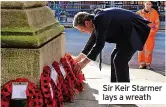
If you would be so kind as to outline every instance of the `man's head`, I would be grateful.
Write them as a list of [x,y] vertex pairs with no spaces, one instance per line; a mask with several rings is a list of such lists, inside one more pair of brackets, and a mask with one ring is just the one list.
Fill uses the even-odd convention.
[[84,12],[78,12],[74,17],[73,23],[73,27],[84,33],[86,33],[91,34],[93,30],[94,26],[93,25],[92,19],[92,15],[88,14],[90,13]]
[[145,9],[145,10],[149,11],[152,7],[152,2],[150,1],[146,1],[145,3],[144,1]]

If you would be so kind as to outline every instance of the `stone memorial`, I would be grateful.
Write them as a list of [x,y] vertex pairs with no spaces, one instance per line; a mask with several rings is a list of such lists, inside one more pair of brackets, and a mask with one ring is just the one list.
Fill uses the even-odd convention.
[[1,77],[2,85],[8,81],[13,79],[20,78],[27,78],[31,81],[37,84],[39,84],[40,75],[43,70],[44,65],[50,65],[54,62],[52,61],[58,61],[59,63],[60,58],[64,56],[65,52],[65,38],[64,27],[61,25],[59,23],[54,16],[51,10],[48,6],[46,6],[47,2],[43,1],[42,2],[38,1],[2,1],[1,4]]

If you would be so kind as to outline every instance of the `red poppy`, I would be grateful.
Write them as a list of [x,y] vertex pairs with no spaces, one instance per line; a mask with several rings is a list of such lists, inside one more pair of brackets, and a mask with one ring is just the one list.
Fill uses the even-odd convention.
[[9,107],[9,102],[7,101],[8,102],[1,101],[1,107]]
[[71,102],[73,102],[74,98],[74,93],[75,95],[74,91],[74,87],[76,78],[74,75],[70,66],[67,62],[66,58],[61,58],[60,62],[61,62],[64,69],[67,75],[66,76],[66,80],[65,78],[64,84],[67,84],[64,86],[68,86],[67,85],[71,88],[64,88],[64,91],[68,90],[68,92],[69,94],[65,96],[70,97],[65,99],[68,100]]
[[[52,80],[50,76],[51,72],[51,70],[49,66],[45,66],[43,69],[43,71],[40,78],[41,88],[42,91],[45,99],[45,105],[48,107],[60,107],[62,106],[57,106],[61,103],[62,103],[63,100],[59,100],[60,98],[61,97],[57,97],[61,95],[62,96],[61,88],[56,87],[58,86],[59,86],[59,83],[57,83],[57,86],[56,85],[53,80]],[[51,89],[49,88],[52,88],[53,96],[51,94]],[[55,94],[56,93],[58,94]]]
[[79,92],[83,91],[84,87],[83,86],[83,82],[85,79],[83,74],[82,73],[81,71],[79,74],[75,73],[73,69],[74,69],[75,63],[74,59],[73,59],[69,53],[67,53],[66,52],[65,57],[70,65],[72,69],[74,74],[75,74],[75,76],[77,79],[77,83],[75,85],[76,90],[80,91]]
[[[76,93],[78,93],[82,91],[84,87],[83,86],[82,82],[79,80],[78,76],[80,76],[78,75],[78,76],[76,74],[73,73],[73,69],[71,67],[73,67],[73,65],[70,65],[70,62],[68,61],[68,58],[65,57],[63,60],[64,60],[64,64],[66,66],[66,70],[68,70],[68,72],[71,79],[72,79],[73,84]],[[76,76],[78,77],[76,78]],[[71,60],[71,59],[70,59]],[[67,68],[68,68],[68,69]]]
[[[2,99],[1,101],[2,107],[9,107],[9,105],[11,98],[12,90],[11,92],[12,88],[12,82],[28,82],[26,93],[27,97],[27,101],[28,107],[43,107],[43,98],[41,94],[41,92],[34,83],[30,82],[28,79],[24,78],[17,78],[16,80],[12,80],[8,82],[2,87],[1,92],[1,99]],[[41,96],[36,99],[31,98],[34,96]],[[35,92],[37,93],[34,93]],[[36,103],[33,103],[34,102]],[[37,105],[34,105],[35,104]]]
[[[66,53],[65,56],[69,62],[72,68],[73,69],[75,65],[75,62],[71,55],[68,53]],[[83,74],[81,73],[83,72],[80,72],[79,77],[80,81],[84,82],[82,81],[86,79],[85,78]],[[76,76],[78,76],[78,74],[73,71]]]
[[[63,98],[61,96],[61,100],[64,98],[64,101],[67,102],[73,102],[74,98],[74,93],[73,89],[72,82],[68,75],[66,75],[66,77],[63,76],[60,68],[60,64],[58,62],[54,61],[52,65],[53,65],[54,68],[58,74],[59,78],[58,76],[59,84],[58,88],[61,88],[62,93],[63,97]],[[65,71],[66,73],[66,70]]]

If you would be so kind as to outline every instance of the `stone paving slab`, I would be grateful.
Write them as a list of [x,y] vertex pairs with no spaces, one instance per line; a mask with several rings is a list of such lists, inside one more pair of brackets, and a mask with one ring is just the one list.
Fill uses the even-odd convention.
[[116,105],[110,105],[107,107],[166,107],[166,105],[162,104],[164,105],[158,104],[152,104],[154,105],[150,104],[145,105],[141,104],[136,104],[138,105],[130,104],[125,104],[127,105],[122,104],[118,104]]
[[131,104],[124,104],[126,105],[122,104],[118,104],[116,105],[110,105],[107,107],[166,107],[166,105],[162,104],[152,104],[154,105],[150,104],[144,105],[143,104],[139,104],[135,105],[133,104],[134,105]]
[[[143,81],[146,82],[144,81],[151,82],[166,82],[166,77],[158,73],[151,71],[153,70],[141,69],[130,69],[130,74],[131,82],[139,82],[137,81],[141,82]],[[109,78],[107,82],[109,82],[110,81],[111,67],[107,65],[103,64],[102,69],[102,71],[99,71],[98,64],[94,62],[91,63],[86,67],[83,69],[83,72],[86,78],[91,79],[100,79]]]
[[[137,104],[138,107],[166,107],[166,105],[162,104],[149,104],[145,105],[141,104]],[[123,107],[124,107],[124,106],[123,105]]]
[[73,103],[64,103],[64,107],[108,107],[108,105],[99,105],[97,101],[93,101],[83,100],[75,100],[75,102]]
[[[102,74],[105,74],[102,72],[98,70],[100,69],[94,66],[88,66],[86,67],[81,71],[84,73],[84,74],[86,78],[91,79],[98,79],[96,78],[101,79],[102,78]],[[108,76],[110,76],[109,74]],[[108,73],[107,72],[107,74],[108,74]]]
[[122,104],[124,105],[120,104],[116,104],[118,105],[112,104],[114,105],[110,105],[107,107],[139,107],[137,105],[131,104],[124,104],[126,105]]
[[98,84],[96,83],[99,83],[100,79],[86,79],[86,81],[84,85],[85,87],[84,91],[80,93],[80,94],[75,96],[75,99],[78,100],[91,100],[95,101],[96,100],[97,102],[98,98],[98,92],[99,94],[98,89]]
[[150,70],[142,69],[144,70],[138,69],[130,69],[131,80],[132,78],[131,83],[132,81],[133,79],[134,81],[133,82],[139,82],[137,81],[143,82],[141,81],[147,82],[145,81],[150,82],[166,82],[166,77],[158,73],[154,72]]
[[152,105],[148,104],[150,105],[136,104],[138,105],[130,104],[120,104],[114,105],[116,104],[108,105],[99,105],[97,99],[98,101],[98,84],[101,82],[106,82],[110,79],[109,78],[106,78],[102,79],[86,79],[86,81],[84,85],[85,86],[85,90],[81,93],[80,94],[75,96],[75,100],[74,103],[64,103],[64,107],[165,107],[165,105],[158,104],[154,105],[150,104]]
[[[82,70],[85,76],[86,80],[84,86],[85,86],[85,90],[81,93],[75,96],[75,100],[74,103],[64,103],[64,107],[165,107],[166,105],[162,104],[164,105],[146,105],[140,104],[136,105],[132,104],[128,104],[106,105],[99,105],[97,100],[98,100],[99,93],[98,89],[100,88],[98,87],[100,83],[109,82],[110,80],[110,66],[103,64],[103,68],[102,71],[99,71],[98,67],[98,63],[94,62],[91,62],[87,67]],[[131,69],[130,70],[130,74],[131,82],[165,82],[166,80],[165,76],[162,75],[149,70]]]

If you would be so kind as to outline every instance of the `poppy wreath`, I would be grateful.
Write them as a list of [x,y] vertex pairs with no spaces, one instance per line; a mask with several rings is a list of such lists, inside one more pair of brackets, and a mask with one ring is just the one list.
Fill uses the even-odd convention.
[[74,69],[75,63],[74,59],[73,59],[69,53],[67,53],[66,52],[65,57],[68,61],[73,71],[73,72],[78,80],[78,84],[79,83],[78,85],[77,83],[75,88],[80,92],[84,90],[83,83],[83,82],[85,79],[84,75],[83,75],[81,71],[79,74],[75,73],[73,69]]
[[[64,102],[73,102],[74,100],[74,92],[71,79],[70,78],[66,71],[65,71],[67,75],[66,74],[65,80],[63,76],[58,62],[54,61],[53,64],[52,64],[57,73],[58,73],[58,77],[59,83],[61,86],[61,88],[63,96]],[[62,61],[63,63],[63,60]]]
[[[55,84],[55,82],[51,79],[50,74],[51,74],[51,70],[49,66],[45,66],[43,69],[43,72],[41,74],[40,81],[41,85],[41,89],[43,93],[44,99],[44,103],[45,105],[43,106],[48,107],[63,107],[63,98],[61,88],[57,80],[57,84]],[[49,88],[52,88],[52,92],[53,96],[51,96],[51,89]]]
[[73,72],[73,71],[66,57],[62,58],[61,57],[61,62],[64,68],[67,73],[67,74],[72,81],[72,86],[76,93],[79,93],[80,90],[81,92],[80,87],[82,90],[83,87],[82,82],[81,84],[79,80],[78,80]]
[[30,107],[43,107],[43,97],[41,92],[36,85],[28,80],[29,79],[23,78],[17,78],[16,80],[12,80],[3,85],[2,89],[1,90],[1,107],[9,107],[12,93],[12,82],[26,82],[28,83],[26,91],[27,99],[27,106]]

